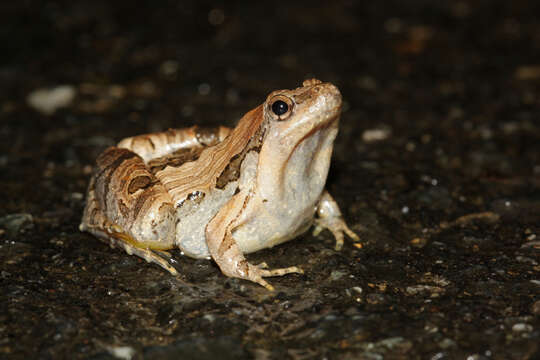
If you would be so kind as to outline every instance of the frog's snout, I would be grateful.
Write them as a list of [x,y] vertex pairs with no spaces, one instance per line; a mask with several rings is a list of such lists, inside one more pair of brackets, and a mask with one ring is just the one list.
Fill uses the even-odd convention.
[[323,102],[328,110],[333,109],[339,111],[342,103],[342,96],[338,88],[334,85],[330,83],[319,83],[312,88],[313,92],[318,94],[318,96],[323,98]]

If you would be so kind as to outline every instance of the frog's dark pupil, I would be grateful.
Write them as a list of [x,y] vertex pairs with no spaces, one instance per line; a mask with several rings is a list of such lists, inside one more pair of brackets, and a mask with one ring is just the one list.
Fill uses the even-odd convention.
[[272,105],[272,110],[275,114],[279,116],[287,112],[288,110],[288,104],[281,100],[276,100]]

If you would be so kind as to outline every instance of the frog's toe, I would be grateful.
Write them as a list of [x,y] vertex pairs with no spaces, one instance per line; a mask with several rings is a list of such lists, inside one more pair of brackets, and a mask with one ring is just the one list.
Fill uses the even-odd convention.
[[345,224],[345,226],[344,230],[347,235],[355,242],[359,242],[360,240],[359,236],[353,231]]
[[340,251],[342,249],[344,242],[344,237],[342,232],[341,231],[337,232],[332,232],[336,240],[335,249],[336,251]]
[[266,269],[260,269],[261,275],[264,277],[282,276],[288,274],[292,273],[296,273],[303,274],[304,272],[302,269],[296,266],[291,266],[291,267],[275,269],[270,270]]
[[262,286],[271,291],[275,288],[267,282],[263,277],[268,277],[281,276],[292,273],[296,273],[303,274],[304,272],[302,269],[296,266],[287,267],[287,268],[272,269],[268,269],[268,265],[264,262],[258,265],[251,265],[250,264],[248,274],[250,280],[257,283]]
[[260,279],[254,280],[255,282],[264,287],[268,290],[270,291],[274,291],[275,289],[275,288],[261,277]]

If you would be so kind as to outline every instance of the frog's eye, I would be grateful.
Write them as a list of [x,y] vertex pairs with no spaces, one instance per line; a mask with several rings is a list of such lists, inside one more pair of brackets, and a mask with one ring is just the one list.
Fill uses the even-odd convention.
[[276,100],[272,105],[272,110],[275,114],[279,116],[282,115],[288,111],[288,104],[281,100]]
[[272,113],[276,116],[279,121],[287,119],[291,115],[292,111],[293,105],[292,101],[288,98],[284,96],[276,96],[270,103],[269,107]]

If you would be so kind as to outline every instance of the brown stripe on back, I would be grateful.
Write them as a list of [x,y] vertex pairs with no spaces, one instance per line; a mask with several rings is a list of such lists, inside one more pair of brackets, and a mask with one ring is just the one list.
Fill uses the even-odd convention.
[[196,161],[199,157],[203,149],[197,147],[195,148],[186,148],[180,149],[170,154],[149,161],[147,165],[150,172],[154,175],[159,171],[163,170],[167,166],[175,167],[179,167],[187,162]]
[[234,156],[241,153],[254,137],[258,130],[262,127],[264,122],[263,111],[263,106],[261,105],[246,114],[224,140],[211,147],[204,147],[197,161],[188,162],[179,168],[167,167],[155,174],[165,187],[172,197],[175,205],[182,201],[191,193],[196,190],[205,192],[215,187],[217,178],[221,175]]
[[139,156],[130,150],[118,148],[113,147],[107,149],[98,157],[96,161],[97,167],[96,166],[97,178],[101,177],[105,174],[110,174],[114,172],[125,161]]
[[151,183],[152,180],[150,176],[143,175],[135,177],[131,180],[128,186],[128,194],[132,194],[138,190],[147,188]]

